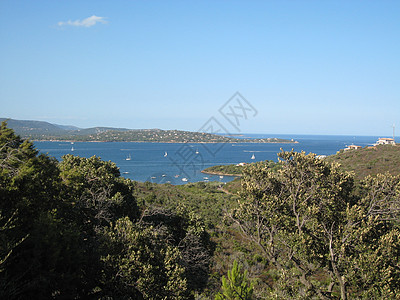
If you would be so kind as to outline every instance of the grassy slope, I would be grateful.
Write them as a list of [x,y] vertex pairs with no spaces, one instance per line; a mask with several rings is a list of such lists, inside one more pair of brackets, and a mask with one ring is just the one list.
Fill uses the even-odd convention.
[[327,157],[326,160],[330,162],[336,162],[340,164],[343,170],[350,171],[354,171],[357,179],[361,179],[368,175],[375,175],[379,173],[383,173],[388,172],[394,175],[400,174],[400,146],[399,144],[395,146],[389,145],[384,145],[356,150],[341,151],[338,154]]

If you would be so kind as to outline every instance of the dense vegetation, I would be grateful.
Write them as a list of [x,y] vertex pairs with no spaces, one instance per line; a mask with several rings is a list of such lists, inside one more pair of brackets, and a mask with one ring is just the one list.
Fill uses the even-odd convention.
[[207,281],[209,260],[212,254],[212,245],[203,223],[199,217],[183,207],[175,210],[150,206],[139,206],[134,196],[135,190],[134,183],[119,176],[119,171],[114,163],[101,161],[98,157],[84,158],[66,155],[60,163],[49,157],[38,153],[29,142],[21,140],[3,123],[0,130],[0,162],[1,166],[0,181],[0,299],[52,298],[73,299],[77,298],[138,299],[192,299],[195,292],[203,290]]
[[85,158],[67,155],[59,162],[45,155],[39,155],[30,142],[22,140],[2,123],[0,136],[0,299],[48,298],[53,299],[336,299],[396,299],[400,293],[400,176],[382,174],[355,182],[353,174],[345,172],[337,165],[304,153],[282,152],[276,168],[272,167],[270,162],[251,164],[243,169],[240,188],[237,181],[224,185],[217,182],[206,183],[202,182],[176,186],[167,184],[141,183],[122,178],[115,163],[103,161],[97,157]]
[[237,224],[244,236],[258,247],[270,267],[274,282],[265,293],[271,297],[284,298],[312,298],[325,299],[336,298],[347,299],[360,298],[367,299],[388,298],[392,299],[398,297],[400,290],[400,233],[399,228],[400,206],[400,177],[387,174],[366,178],[357,186],[352,174],[340,170],[338,164],[330,164],[312,154],[289,152],[283,152],[278,155],[282,161],[282,168],[276,172],[271,172],[260,165],[247,169],[242,179],[243,189],[239,207],[230,213],[231,219]]

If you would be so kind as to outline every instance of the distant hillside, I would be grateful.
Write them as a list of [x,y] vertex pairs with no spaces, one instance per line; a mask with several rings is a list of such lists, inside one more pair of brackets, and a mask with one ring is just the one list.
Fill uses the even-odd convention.
[[368,175],[374,175],[381,173],[389,172],[393,175],[400,175],[400,146],[398,143],[396,146],[390,145],[381,145],[373,147],[369,147],[356,150],[341,151],[337,154],[325,158],[327,161],[340,163],[343,170],[350,171],[354,171],[357,179],[361,179]]
[[224,136],[201,132],[194,132],[175,130],[147,129],[135,129],[104,127],[98,127],[82,129],[74,126],[57,125],[41,121],[29,121],[0,118],[1,121],[7,120],[8,126],[16,131],[15,132],[23,138],[27,138],[35,140],[81,141],[112,142],[155,142],[178,143],[192,142],[211,143],[233,143],[238,142],[243,143],[247,142],[252,143],[294,143],[297,141],[273,138],[265,139],[241,139]]
[[12,119],[0,118],[0,122],[7,121],[9,127],[13,129],[17,134],[24,138],[29,137],[48,135],[58,136],[59,135],[65,134],[66,130],[57,125],[42,121],[24,120],[16,120]]
[[58,127],[63,130],[79,130],[80,128],[75,126],[69,125],[64,125],[52,124]]

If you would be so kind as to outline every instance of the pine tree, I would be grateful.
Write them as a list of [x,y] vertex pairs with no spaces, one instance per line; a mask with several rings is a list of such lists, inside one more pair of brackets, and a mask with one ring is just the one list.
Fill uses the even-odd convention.
[[229,271],[228,269],[228,279],[223,275],[222,282],[222,293],[218,293],[215,298],[215,300],[251,300],[253,293],[253,285],[249,283],[247,271],[242,272],[241,267],[235,259],[232,269]]

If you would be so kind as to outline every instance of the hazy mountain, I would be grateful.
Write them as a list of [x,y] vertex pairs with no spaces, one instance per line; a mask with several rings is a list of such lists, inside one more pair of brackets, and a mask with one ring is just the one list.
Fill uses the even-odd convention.
[[61,129],[71,131],[76,130],[80,130],[81,128],[74,126],[70,125],[66,125],[52,124],[60,128]]
[[18,120],[6,118],[0,118],[0,122],[7,121],[8,127],[12,128],[17,134],[25,138],[29,137],[32,138],[37,138],[47,136],[53,136],[55,137],[69,135],[67,136],[82,135],[89,135],[103,133],[109,131],[128,131],[131,129],[122,128],[104,127],[82,128],[77,127],[72,125],[62,125],[54,124],[47,122],[43,121],[25,120]]
[[22,120],[9,119],[5,118],[0,118],[0,122],[7,121],[8,127],[12,128],[17,134],[23,137],[28,137],[46,135],[54,135],[56,136],[65,134],[68,131],[59,127],[59,126],[44,121]]

